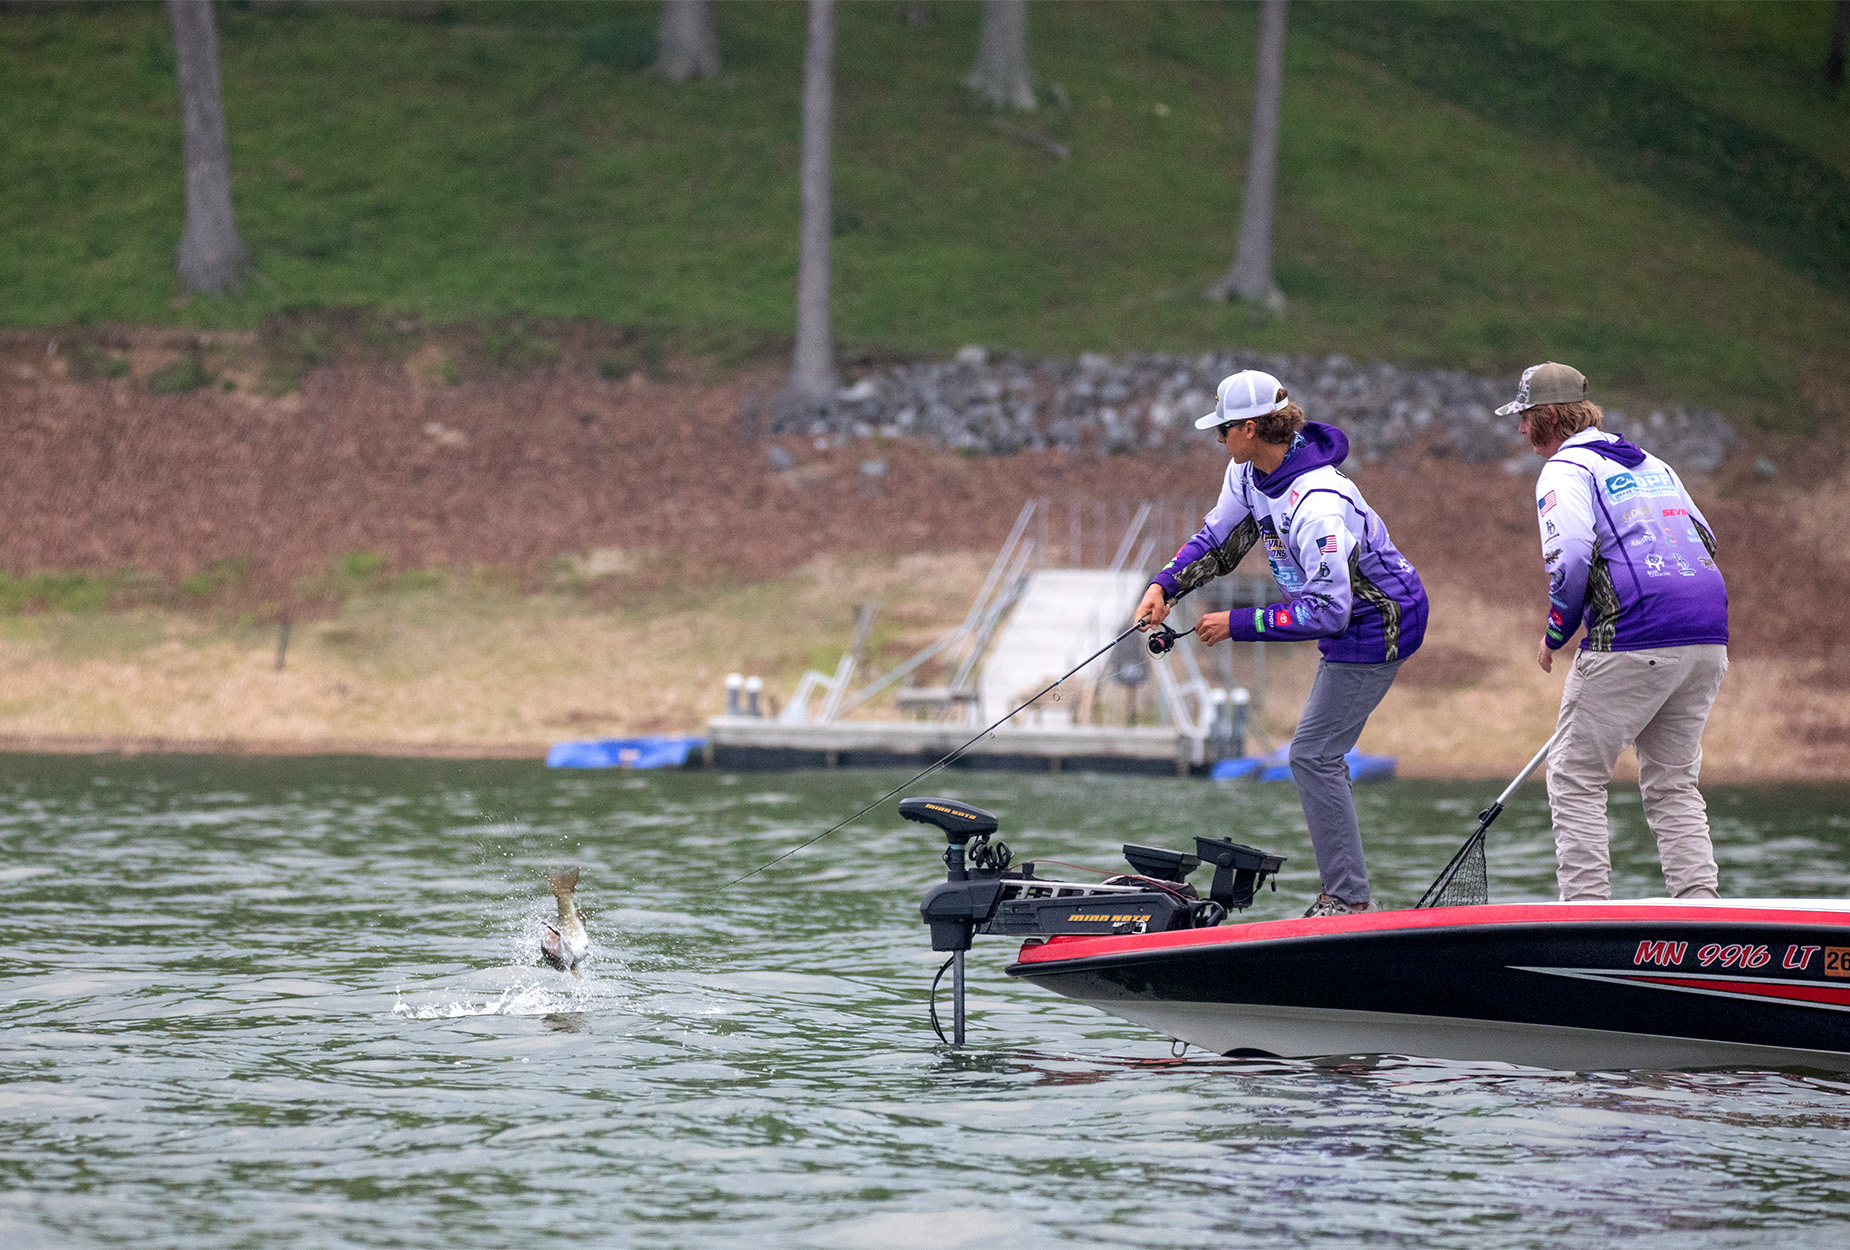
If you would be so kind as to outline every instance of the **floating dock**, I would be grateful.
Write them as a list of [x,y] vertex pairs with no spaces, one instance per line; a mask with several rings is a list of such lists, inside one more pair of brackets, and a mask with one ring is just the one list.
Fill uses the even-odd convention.
[[[724,716],[710,719],[704,752],[707,765],[721,769],[748,770],[854,767],[924,768],[963,744],[978,727],[940,722],[844,721],[821,724],[790,724],[762,718]],[[1210,763],[1198,757],[1198,742],[1167,727],[1118,727],[1031,723],[1025,727],[1004,726],[983,737],[949,767],[1017,771],[1081,771],[1182,776],[1206,772]]]
[[[1112,642],[1128,625],[1145,588],[1157,540],[1146,533],[1152,505],[1142,505],[1104,568],[1041,568],[1029,525],[1046,505],[1025,506],[963,622],[912,658],[857,690],[852,690],[873,610],[857,609],[854,639],[833,675],[809,670],[775,717],[741,714],[737,675],[729,679],[730,712],[709,719],[702,758],[709,767],[742,770],[857,767],[923,768],[945,756]],[[1178,775],[1205,774],[1219,758],[1242,753],[1247,691],[1218,689],[1207,680],[1190,647],[1154,658],[1134,635],[1040,700],[969,746],[952,767],[1037,771],[1084,771]],[[1268,602],[1276,588],[1269,577],[1225,577],[1217,588],[1232,602]],[[855,719],[853,712],[891,689],[895,709],[926,719]],[[1175,627],[1187,628],[1211,597],[1199,594],[1185,606]],[[935,661],[938,685],[910,685]]]

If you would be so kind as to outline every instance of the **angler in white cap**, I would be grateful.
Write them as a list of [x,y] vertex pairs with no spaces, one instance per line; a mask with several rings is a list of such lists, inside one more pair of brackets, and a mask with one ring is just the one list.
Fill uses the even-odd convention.
[[1288,600],[1264,607],[1203,615],[1195,630],[1201,642],[1318,640],[1323,658],[1291,744],[1290,761],[1318,863],[1322,891],[1307,916],[1339,915],[1368,909],[1371,896],[1345,754],[1354,747],[1368,717],[1386,694],[1400,665],[1422,640],[1429,606],[1420,579],[1356,487],[1337,467],[1348,456],[1348,438],[1336,427],[1308,420],[1274,376],[1247,369],[1220,382],[1216,410],[1196,421],[1197,429],[1213,429],[1231,457],[1218,501],[1199,531],[1154,578],[1137,612],[1147,627],[1162,623],[1175,596],[1233,570],[1254,545],[1263,541],[1271,573]]

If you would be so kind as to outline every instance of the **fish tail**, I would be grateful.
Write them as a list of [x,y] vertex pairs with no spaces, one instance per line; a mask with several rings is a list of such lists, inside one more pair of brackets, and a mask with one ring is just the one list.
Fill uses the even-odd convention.
[[579,880],[580,871],[576,866],[568,868],[549,870],[549,882],[551,893],[561,899],[570,897],[574,892]]

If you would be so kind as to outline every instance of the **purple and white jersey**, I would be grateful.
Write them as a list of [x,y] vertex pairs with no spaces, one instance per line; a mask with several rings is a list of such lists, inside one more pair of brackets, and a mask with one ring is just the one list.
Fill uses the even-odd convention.
[[1333,663],[1379,663],[1407,658],[1422,643],[1429,605],[1417,572],[1393,545],[1381,519],[1371,511],[1355,484],[1335,467],[1347,457],[1348,441],[1340,429],[1308,421],[1276,471],[1256,475],[1251,464],[1229,463],[1220,497],[1203,527],[1152,580],[1170,597],[1232,571],[1250,548],[1262,541],[1273,577],[1289,598],[1286,603],[1232,611],[1229,622],[1233,641],[1294,641],[1316,639],[1325,658]]
[[1570,437],[1544,465],[1535,487],[1544,563],[1550,577],[1550,611],[1546,634],[1549,648],[1560,649],[1584,620],[1583,650],[1624,651],[1680,645],[1727,644],[1727,590],[1715,560],[1714,533],[1670,466],[1617,436],[1591,428]]

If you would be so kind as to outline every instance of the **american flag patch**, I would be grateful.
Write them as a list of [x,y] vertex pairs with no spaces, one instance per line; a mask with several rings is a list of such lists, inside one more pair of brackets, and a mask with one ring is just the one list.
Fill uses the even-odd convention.
[[1556,491],[1550,490],[1544,494],[1538,502],[1539,513],[1545,516],[1556,504]]
[[1319,543],[1318,550],[1323,553],[1336,553],[1338,549],[1338,543],[1337,536],[1333,534],[1322,539]]

